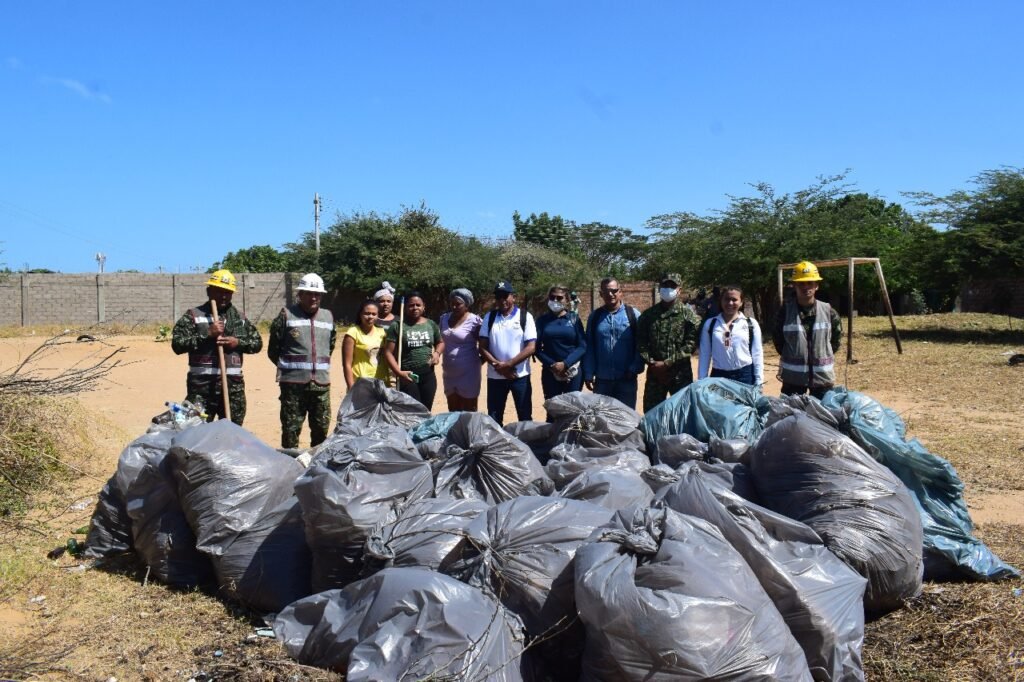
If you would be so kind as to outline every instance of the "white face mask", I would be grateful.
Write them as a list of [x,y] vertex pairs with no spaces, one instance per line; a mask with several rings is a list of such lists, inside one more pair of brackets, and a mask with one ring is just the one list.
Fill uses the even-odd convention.
[[558,314],[565,309],[564,303],[559,301],[552,300],[548,300],[547,304],[551,313]]
[[661,300],[668,303],[673,301],[677,298],[678,292],[678,288],[669,288],[661,287],[660,290],[660,294]]

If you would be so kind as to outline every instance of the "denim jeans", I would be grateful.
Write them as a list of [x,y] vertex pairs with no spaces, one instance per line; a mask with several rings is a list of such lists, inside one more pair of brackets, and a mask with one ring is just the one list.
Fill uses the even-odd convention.
[[616,399],[632,409],[636,408],[638,385],[636,374],[619,379],[613,380],[596,378],[594,384],[594,392],[598,394],[605,395]]
[[506,402],[509,394],[511,393],[518,421],[532,420],[532,387],[529,375],[514,379],[496,379],[488,378],[487,389],[487,409],[488,415],[502,426]]

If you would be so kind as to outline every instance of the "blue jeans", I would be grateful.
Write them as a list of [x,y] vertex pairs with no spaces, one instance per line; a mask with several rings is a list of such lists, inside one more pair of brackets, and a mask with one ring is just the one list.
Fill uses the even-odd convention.
[[496,421],[499,425],[503,424],[505,406],[509,393],[511,393],[518,421],[532,420],[532,387],[529,375],[512,379],[497,379],[487,378],[487,411],[489,416]]
[[605,395],[616,399],[632,409],[636,408],[638,385],[636,374],[615,380],[596,378],[594,384],[594,392],[598,394]]
[[548,367],[543,367],[541,374],[541,379],[543,395],[546,400],[561,394],[582,390],[582,374],[578,373],[570,380],[566,382],[558,381]]
[[733,370],[713,368],[710,373],[710,377],[717,377],[729,379],[753,386],[755,383],[753,364],[750,364],[743,367]]

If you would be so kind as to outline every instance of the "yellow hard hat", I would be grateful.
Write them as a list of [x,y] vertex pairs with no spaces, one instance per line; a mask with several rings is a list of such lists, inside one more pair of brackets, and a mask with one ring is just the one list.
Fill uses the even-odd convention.
[[220,269],[212,273],[205,285],[217,287],[233,292],[236,292],[236,278],[228,269]]
[[814,282],[822,280],[817,267],[812,263],[808,261],[801,261],[793,268],[791,282]]

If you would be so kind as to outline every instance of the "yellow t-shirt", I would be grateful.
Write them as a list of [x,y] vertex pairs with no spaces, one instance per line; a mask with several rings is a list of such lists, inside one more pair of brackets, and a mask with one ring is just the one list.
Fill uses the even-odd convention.
[[389,373],[386,363],[379,357],[381,347],[385,338],[385,330],[375,326],[368,335],[357,325],[352,325],[346,332],[346,336],[353,337],[354,343],[352,369],[355,378],[374,378],[387,380]]

